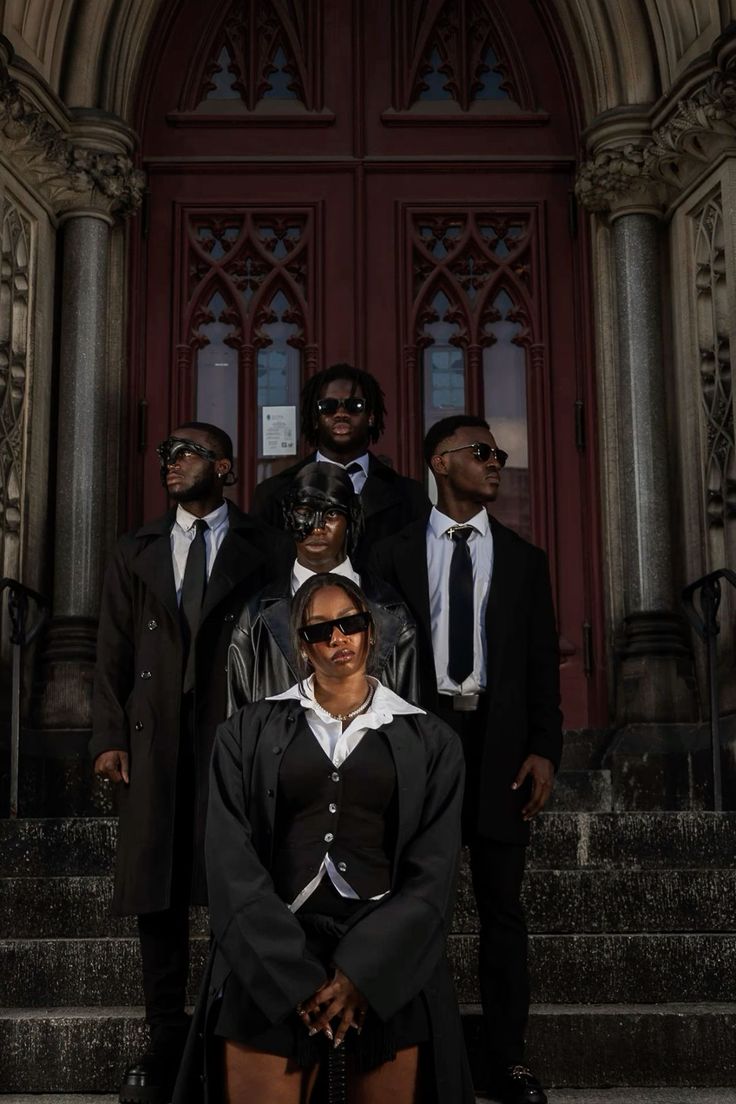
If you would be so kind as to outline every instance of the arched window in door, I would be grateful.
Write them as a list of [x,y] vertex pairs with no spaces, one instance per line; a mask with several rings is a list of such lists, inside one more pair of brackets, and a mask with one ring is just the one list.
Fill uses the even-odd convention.
[[229,431],[240,461],[241,479],[254,483],[293,461],[297,441],[277,442],[275,451],[264,438],[264,429],[278,408],[296,408],[303,371],[314,371],[315,346],[310,342],[313,331],[313,210],[231,209],[221,218],[216,211],[189,210],[183,213],[188,239],[187,272],[188,301],[182,306],[182,340],[177,349],[177,379],[171,423],[188,420],[194,408],[198,419],[214,422]]
[[414,344],[417,358],[421,351],[424,431],[441,418],[460,413],[485,415],[500,447],[509,453],[503,493],[493,512],[529,539],[532,535],[527,396],[528,351],[533,342],[532,321],[539,304],[534,302],[533,257],[534,214],[530,212],[469,209],[455,212],[415,211],[410,214],[409,231],[412,240]]

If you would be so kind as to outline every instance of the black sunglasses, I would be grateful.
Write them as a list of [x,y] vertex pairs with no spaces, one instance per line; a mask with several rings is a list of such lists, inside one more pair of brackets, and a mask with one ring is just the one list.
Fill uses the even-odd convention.
[[344,399],[330,398],[323,398],[318,400],[316,405],[319,414],[330,416],[336,414],[341,407],[349,414],[357,414],[366,411],[366,399],[359,397],[351,396]]
[[303,626],[298,629],[298,633],[302,640],[309,644],[327,643],[331,638],[335,627],[337,627],[343,636],[349,636],[354,634],[366,632],[369,628],[371,623],[371,616],[368,611],[364,611],[331,620]]
[[501,449],[491,446],[484,442],[474,442],[471,444],[461,446],[441,452],[437,455],[444,455],[466,449],[472,449],[474,458],[482,462],[486,462],[492,458],[503,468],[508,460],[508,453]]

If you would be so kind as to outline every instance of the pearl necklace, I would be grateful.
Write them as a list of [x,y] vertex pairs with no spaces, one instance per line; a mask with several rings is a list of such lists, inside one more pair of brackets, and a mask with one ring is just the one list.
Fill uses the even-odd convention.
[[364,700],[354,710],[341,714],[334,714],[328,710],[318,702],[319,708],[328,716],[332,719],[342,722],[353,718],[365,710],[369,703],[373,694],[373,687],[369,686],[368,692]]

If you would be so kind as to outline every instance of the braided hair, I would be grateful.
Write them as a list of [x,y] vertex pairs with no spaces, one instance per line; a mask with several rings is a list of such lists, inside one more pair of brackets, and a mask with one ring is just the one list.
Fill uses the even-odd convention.
[[302,389],[301,396],[301,433],[311,445],[318,445],[318,432],[315,424],[317,416],[316,404],[326,386],[338,380],[346,381],[352,384],[354,390],[360,387],[366,400],[368,414],[373,415],[373,423],[369,428],[370,441],[374,443],[379,439],[384,430],[386,410],[383,391],[375,377],[367,372],[345,363],[337,363],[309,378]]

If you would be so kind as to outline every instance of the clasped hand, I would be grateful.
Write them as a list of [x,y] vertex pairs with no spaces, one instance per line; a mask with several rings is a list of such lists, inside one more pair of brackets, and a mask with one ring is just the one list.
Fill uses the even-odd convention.
[[[307,1000],[297,1006],[297,1013],[311,1036],[322,1030],[335,1047],[340,1046],[348,1030],[353,1026],[360,1033],[367,1008],[367,1001],[349,978],[336,967],[332,978],[327,981]],[[338,1027],[333,1031],[332,1022],[336,1017],[340,1017]]]

